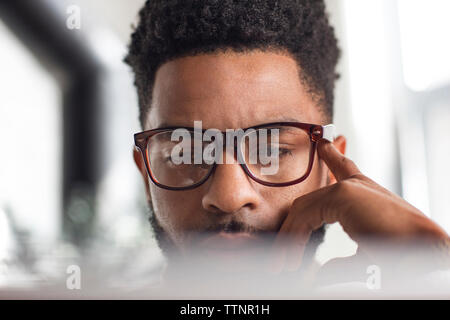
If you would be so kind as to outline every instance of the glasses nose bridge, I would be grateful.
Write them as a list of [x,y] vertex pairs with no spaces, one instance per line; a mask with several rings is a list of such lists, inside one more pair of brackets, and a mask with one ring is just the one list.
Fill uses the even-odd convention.
[[[239,150],[238,146],[240,142],[239,136],[232,135],[232,140],[230,137],[229,133],[223,131],[219,131],[219,132],[221,136],[221,145],[219,146],[215,146],[218,147],[221,151],[222,157],[226,156],[231,150],[233,159],[237,160],[238,164],[241,157],[242,158],[239,154]],[[227,162],[222,159],[222,163],[218,163],[221,164],[228,164]]]
[[[217,150],[221,150],[221,156],[220,154],[221,159],[215,159],[219,161],[214,161],[212,169],[208,175],[207,179],[214,179],[214,176],[219,166],[224,165],[239,165],[241,169],[244,173],[248,180],[252,178],[243,162],[244,156],[240,154],[240,149],[238,146],[241,141],[238,136],[233,136],[233,139],[230,139],[230,136],[226,132],[220,131],[219,132],[221,135],[221,143],[222,145],[218,147],[216,145]],[[233,153],[231,155],[233,160],[231,162],[227,160],[229,155],[230,151]]]
[[[241,165],[245,172],[248,174],[246,167],[247,163],[246,160],[245,151],[241,149],[242,145],[240,145],[248,139],[251,134],[257,134],[258,130],[251,128],[247,129],[252,131],[231,132],[231,133],[220,131],[222,142],[221,149],[224,156],[228,150],[233,152],[232,156],[233,156],[234,161]],[[257,137],[255,142],[259,148],[261,141]],[[222,163],[229,164],[229,163],[221,161]],[[225,149],[225,153],[223,152]]]
[[[222,163],[219,164],[236,164],[234,163],[240,164],[240,160],[241,156],[239,154],[239,150],[238,146],[239,142],[237,136],[232,139],[228,138],[230,137],[224,132],[221,132],[222,136],[222,141],[224,141],[223,145],[221,146],[222,150],[222,157],[226,157],[224,162],[222,158]],[[232,152],[231,156],[232,156],[233,161],[234,162],[230,163],[227,161],[228,157],[228,153]]]

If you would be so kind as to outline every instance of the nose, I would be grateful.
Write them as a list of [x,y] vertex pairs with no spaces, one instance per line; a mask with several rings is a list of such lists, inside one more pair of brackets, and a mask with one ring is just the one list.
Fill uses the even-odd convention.
[[[203,208],[209,212],[227,214],[234,214],[244,210],[248,211],[255,210],[260,203],[260,194],[253,188],[254,184],[234,158],[230,162],[229,158],[224,164],[218,164],[213,174],[207,182],[208,189],[202,199]],[[225,156],[230,157],[230,155]]]

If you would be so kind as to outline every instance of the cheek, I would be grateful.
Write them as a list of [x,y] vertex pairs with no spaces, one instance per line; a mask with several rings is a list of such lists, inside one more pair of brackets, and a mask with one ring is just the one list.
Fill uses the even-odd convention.
[[150,189],[154,212],[164,230],[176,238],[185,230],[193,229],[198,223],[198,212],[200,211],[199,204],[201,205],[201,195],[196,190],[184,191],[171,191],[162,189],[155,186],[150,186]]
[[310,174],[306,180],[299,184],[288,187],[276,188],[265,187],[260,189],[259,191],[267,209],[266,212],[271,213],[266,215],[265,214],[266,224],[276,225],[282,221],[287,213],[293,201],[301,196],[326,186],[327,182],[327,171],[322,161],[319,161],[317,154]]

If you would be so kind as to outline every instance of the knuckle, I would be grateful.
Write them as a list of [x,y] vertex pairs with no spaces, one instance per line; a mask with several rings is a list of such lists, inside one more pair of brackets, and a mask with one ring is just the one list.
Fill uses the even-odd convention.
[[345,167],[346,167],[354,165],[354,162],[350,159],[345,156],[342,156],[341,161],[341,165]]
[[358,173],[349,177],[347,180],[351,181],[354,185],[359,186],[365,186],[369,187],[373,185],[374,183],[371,179],[360,173]]
[[355,180],[349,179],[345,179],[347,180],[343,180],[335,184],[334,190],[335,192],[338,196],[344,196],[348,195],[352,193],[355,187]]
[[366,178],[363,174],[359,173],[355,174],[354,174],[350,176],[347,180],[351,181],[353,183],[360,183],[361,181],[365,181],[366,179]]
[[293,202],[291,207],[297,209],[301,207],[303,205],[304,201],[302,197],[298,197],[300,198],[296,198]]

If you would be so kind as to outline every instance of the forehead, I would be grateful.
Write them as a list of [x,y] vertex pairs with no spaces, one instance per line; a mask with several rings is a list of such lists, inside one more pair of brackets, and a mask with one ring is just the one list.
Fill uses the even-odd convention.
[[272,52],[252,51],[245,53],[239,53],[231,52],[184,57],[166,63],[160,67],[156,75],[154,87],[152,104],[147,120],[146,129],[168,126],[192,126],[194,121],[203,121],[203,128],[216,128],[222,130],[230,128],[243,128],[270,122],[295,120],[304,122],[321,123],[320,113],[307,89],[300,79],[300,71],[297,62],[286,54]]

